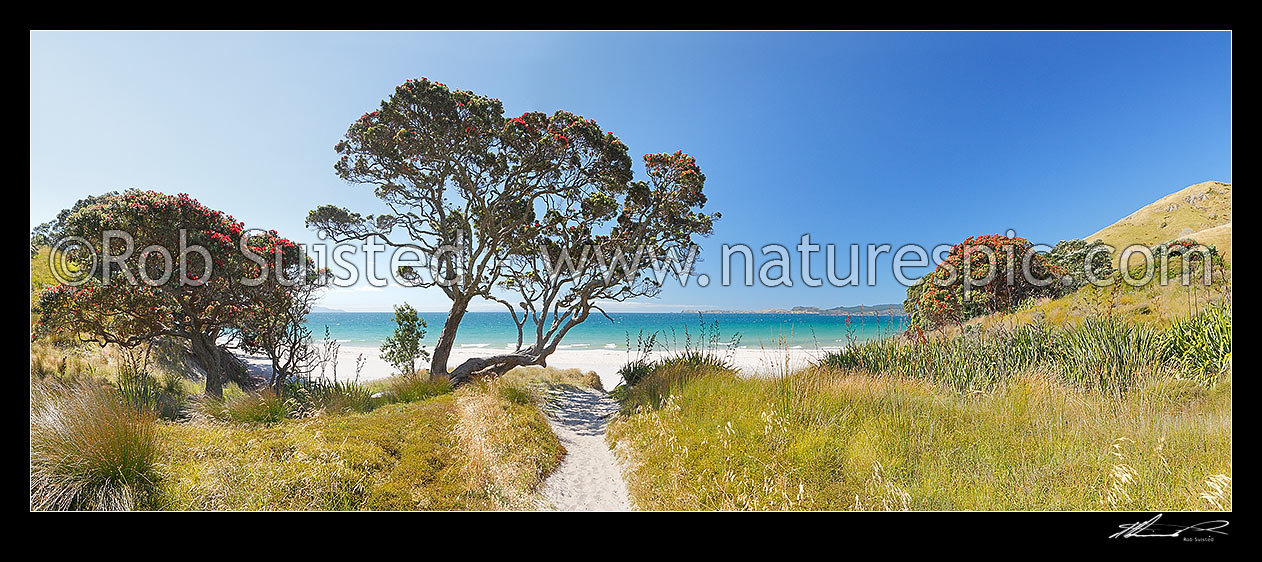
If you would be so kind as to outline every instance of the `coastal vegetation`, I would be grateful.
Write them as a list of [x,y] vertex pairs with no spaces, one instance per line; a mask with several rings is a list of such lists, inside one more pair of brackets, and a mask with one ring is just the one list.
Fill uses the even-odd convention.
[[[401,328],[385,351],[403,370],[397,376],[366,382],[336,379],[337,342],[327,337],[317,346],[304,322],[321,286],[311,270],[305,278],[292,243],[269,231],[253,237],[228,215],[207,208],[188,197],[130,191],[85,199],[36,232],[32,239],[54,244],[69,237],[102,240],[105,229],[136,231],[140,244],[171,242],[192,224],[194,241],[213,248],[214,275],[201,277],[203,263],[192,264],[191,283],[167,279],[135,286],[101,274],[76,285],[61,283],[50,264],[69,264],[71,272],[86,265],[84,247],[56,255],[48,244],[33,247],[31,265],[31,508],[41,510],[225,509],[530,509],[538,485],[565,453],[540,410],[542,384],[592,385],[592,375],[539,368],[453,389],[448,380],[413,368],[410,359],[422,356],[423,322],[409,306],[400,310]],[[233,244],[271,258],[298,282],[283,284],[271,278],[245,289],[228,281],[238,276],[258,277],[261,269],[231,261]],[[269,385],[248,375],[227,376],[233,348],[266,356],[274,373]],[[123,276],[125,268],[156,281],[161,274],[133,252],[112,275]],[[177,261],[171,269],[183,273],[187,264]]]
[[185,406],[174,416],[160,415],[135,398],[118,376],[84,364],[33,377],[31,418],[32,460],[31,504],[33,509],[233,509],[533,509],[535,490],[565,454],[540,411],[543,389],[550,384],[590,385],[594,377],[579,372],[537,368],[510,372],[506,376],[456,388],[423,372],[376,381],[371,384],[305,382],[278,393],[269,388],[255,394],[227,385],[221,399],[202,396],[195,386],[178,390]]
[[[556,386],[602,389],[599,375],[545,367],[568,333],[607,303],[659,294],[662,257],[684,265],[663,270],[677,278],[691,275],[697,240],[712,233],[719,213],[706,213],[705,178],[695,158],[681,151],[643,155],[644,180],[635,180],[628,146],[593,120],[563,110],[506,117],[501,101],[422,78],[400,84],[378,108],[353,121],[336,147],[335,173],[350,184],[369,186],[389,212],[364,215],[330,204],[309,211],[306,224],[341,241],[379,240],[430,259],[433,270],[403,266],[393,273],[408,286],[440,289],[452,304],[432,349],[425,349],[426,321],[407,303],[394,308],[395,330],[379,348],[394,376],[360,383],[361,354],[354,377],[338,377],[339,342],[328,333],[317,343],[306,323],[328,275],[277,231],[259,231],[189,196],[131,189],[84,198],[31,232],[30,502],[36,510],[290,510],[531,509],[539,507],[539,488],[567,454],[542,410]],[[1023,237],[983,234],[962,240],[908,292],[888,337],[849,341],[803,368],[792,366],[786,339],[764,377],[741,371],[731,357],[741,337],[722,338],[716,322],[685,333],[682,347],[642,332],[612,394],[622,410],[608,427],[607,441],[621,462],[631,501],[641,509],[1070,510],[1230,510],[1232,506],[1232,348],[1231,185],[1210,181],[1180,190],[1083,239],[1063,240],[1044,253]],[[508,350],[448,365],[457,332],[471,304],[482,299],[505,305],[518,335]],[[798,307],[791,314],[881,315],[881,309]],[[272,376],[260,381],[237,355],[265,357]],[[1116,252],[1129,245],[1156,264],[1136,264]]]
[[[331,204],[310,211],[306,225],[330,234],[335,241],[378,240],[436,261],[431,271],[404,265],[396,272],[408,286],[439,288],[452,304],[432,350],[430,372],[460,385],[479,375],[498,375],[518,366],[543,365],[569,331],[594,313],[604,314],[600,304],[657,294],[663,281],[648,274],[691,275],[691,264],[678,269],[655,270],[661,258],[686,256],[694,247],[696,238],[710,234],[719,213],[705,214],[704,176],[694,157],[682,152],[645,154],[642,159],[647,180],[634,180],[628,145],[591,119],[562,110],[553,113],[529,112],[508,119],[501,101],[423,78],[402,83],[377,108],[354,121],[334,149],[341,155],[334,167],[340,179],[370,187],[391,212],[366,216]],[[517,328],[517,345],[510,352],[468,359],[451,369],[447,363],[460,325],[472,302],[486,300],[505,305]]]
[[626,392],[627,403],[634,406],[610,426],[610,441],[623,463],[633,503],[640,509],[1058,510],[1194,510],[1231,508],[1231,386],[1229,373],[1210,385],[1174,377],[1146,376],[1122,394],[1083,391],[1035,369],[984,392],[962,392],[919,379],[818,367],[773,378],[741,377],[731,370],[662,368]]
[[36,518],[55,512],[386,511],[855,511],[835,536],[874,545],[884,532],[940,548],[1010,537],[1027,542],[1214,547],[1247,533],[1234,519],[1233,41],[1230,31],[720,31],[445,30],[434,31],[30,31],[29,509]]
[[[84,272],[85,278],[42,288],[31,311],[38,314],[33,331],[38,336],[69,337],[132,349],[160,341],[179,341],[203,371],[207,395],[219,398],[226,381],[249,382],[231,374],[242,370],[220,342],[221,337],[239,336],[250,345],[268,352],[283,373],[309,345],[300,326],[311,300],[294,296],[307,281],[309,260],[302,256],[296,244],[272,231],[249,231],[231,216],[205,206],[185,194],[173,196],[153,191],[129,190],[121,194],[109,194],[80,201],[42,235],[53,241],[78,241],[59,256],[68,270]],[[295,286],[274,281],[281,277],[299,280]],[[241,279],[262,280],[258,285],[244,284]],[[269,257],[274,268],[268,274]]]
[[[960,306],[963,288],[957,285],[927,296],[924,284],[907,291],[912,328],[898,336],[853,343],[798,371],[785,367],[769,377],[743,377],[713,345],[649,362],[634,361],[624,368],[627,384],[614,390],[625,410],[610,428],[609,441],[623,462],[632,500],[640,509],[1079,510],[1231,510],[1231,268],[1228,253],[1186,237],[1144,239],[1155,255],[1170,256],[1149,278],[1129,270],[1141,283],[1124,283],[1116,262],[1081,259],[1074,270],[1065,266],[1100,242],[1064,241],[1043,257],[1048,273],[1075,276],[1085,271],[1118,281],[1105,287],[1073,282],[1019,295],[981,287],[982,300],[971,308]],[[984,236],[983,246],[1025,246],[1020,240]],[[1134,233],[1163,228],[1136,222],[1131,216],[1124,231]]]
[[342,509],[406,510],[419,509],[532,509],[534,489],[559,463],[565,453],[538,408],[538,396],[528,376],[511,374],[493,382],[465,385],[453,392],[448,385],[410,396],[395,394],[395,401],[366,412],[311,416],[271,423],[189,423],[161,425],[158,434],[165,449],[156,464],[162,477],[158,499],[150,507],[162,509]]
[[394,312],[395,332],[386,338],[381,347],[381,356],[397,370],[402,373],[412,374],[417,372],[416,361],[424,359],[430,355],[423,347],[421,342],[425,335],[426,321],[419,317],[416,310],[406,303],[396,306]]
[[1031,299],[1054,294],[1058,291],[1065,272],[1045,255],[1033,251],[1033,244],[1024,238],[995,235],[970,237],[954,246],[932,272],[919,279],[908,291],[903,307],[914,327],[921,330],[934,329],[982,315],[1010,309],[1018,303]]

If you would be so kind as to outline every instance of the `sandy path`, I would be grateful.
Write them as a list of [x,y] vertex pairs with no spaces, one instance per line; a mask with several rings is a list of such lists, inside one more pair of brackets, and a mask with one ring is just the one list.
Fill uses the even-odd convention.
[[619,404],[602,391],[568,386],[559,386],[548,390],[545,411],[553,430],[568,452],[558,469],[545,481],[541,491],[544,507],[564,511],[626,511],[631,509],[626,486],[619,467],[605,440],[605,430],[609,417],[617,413]]

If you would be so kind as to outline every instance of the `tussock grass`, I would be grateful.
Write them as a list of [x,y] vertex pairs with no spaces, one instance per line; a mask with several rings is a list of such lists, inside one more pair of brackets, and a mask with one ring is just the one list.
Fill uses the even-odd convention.
[[154,463],[161,454],[153,412],[135,409],[113,389],[91,381],[68,383],[34,381],[31,390],[30,434],[31,438],[31,508],[39,510],[127,510],[148,505],[156,494],[161,479]]
[[547,385],[568,385],[603,390],[601,381],[598,374],[593,371],[584,371],[577,369],[561,369],[553,367],[517,367],[499,378],[518,385],[535,383]]
[[535,506],[534,491],[560,463],[566,452],[537,406],[540,399],[539,391],[515,378],[501,378],[463,386],[455,392],[457,418],[454,428],[455,438],[467,454],[466,470],[471,486],[485,494],[495,509],[529,509]]
[[633,503],[644,509],[871,509],[962,510],[1230,509],[1231,445],[1230,374],[1211,386],[1178,379],[1145,376],[1122,395],[1078,390],[1052,374],[1036,372],[1010,379],[986,392],[961,392],[927,381],[893,376],[875,377],[818,367],[783,377],[747,380],[728,373],[659,374],[674,381],[651,394],[665,397],[656,405],[646,400],[610,425],[610,440],[625,463]]
[[395,375],[382,380],[369,382],[365,387],[374,393],[381,393],[385,402],[413,402],[422,400],[448,392],[451,388],[449,381],[445,378],[433,378],[425,371],[415,373]]
[[210,421],[162,425],[160,435],[171,451],[160,463],[169,476],[165,481],[160,507],[171,509],[331,510],[500,509],[532,507],[534,489],[559,463],[565,452],[536,405],[528,376],[513,373],[501,379],[466,385],[453,394],[445,384],[432,387],[439,394],[418,400],[382,405],[367,413],[351,411],[340,414],[325,410],[320,416],[284,417],[264,423],[239,424]]
[[135,349],[126,349],[111,345],[105,347],[72,340],[38,339],[30,343],[30,377],[34,383],[58,383],[66,385],[89,383],[112,386],[132,407],[153,412],[162,419],[171,420],[183,418],[188,412],[191,396],[201,392],[199,386],[164,361],[150,362],[150,355],[155,353],[165,359],[169,349],[167,343]]
[[65,342],[60,345],[53,342],[39,340],[30,343],[30,373],[32,378],[43,380],[53,379],[65,382],[70,382],[101,375],[94,362],[89,360],[85,355]]
[[199,406],[202,412],[216,419],[251,424],[275,424],[298,415],[300,405],[292,398],[281,395],[270,388],[266,388],[259,392],[245,392],[234,384],[229,383],[225,388],[221,399],[202,397]]

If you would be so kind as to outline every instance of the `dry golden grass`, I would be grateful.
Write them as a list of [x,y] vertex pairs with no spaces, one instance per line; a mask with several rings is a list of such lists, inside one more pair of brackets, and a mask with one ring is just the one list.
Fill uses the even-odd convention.
[[67,384],[41,381],[32,382],[30,421],[31,449],[30,493],[32,510],[126,510],[149,506],[158,488],[160,476],[155,468],[155,459],[161,455],[161,445],[156,438],[156,419],[151,412],[137,410],[125,403],[113,389],[90,379]]
[[[1192,237],[1203,243],[1216,243],[1226,259],[1230,262],[1230,225],[1232,218],[1231,184],[1214,181],[1207,181],[1184,188],[1143,207],[1113,224],[1083,238],[1088,241],[1099,239],[1115,247],[1118,251],[1132,244],[1141,244],[1149,246],[1179,238]],[[1225,244],[1219,244],[1225,235]],[[1203,240],[1199,237],[1204,236],[1209,239]],[[1219,227],[1225,227],[1226,233]]]
[[601,381],[597,373],[593,371],[582,371],[578,369],[561,369],[553,367],[539,367],[519,367],[510,371],[499,379],[505,381],[512,381],[516,384],[524,384],[539,383],[547,385],[573,385],[603,390]]
[[[1207,287],[1199,275],[1186,285],[1178,278],[1171,279],[1169,283],[1153,282],[1141,287],[1132,287],[1120,282],[1108,287],[1084,286],[1074,292],[1056,299],[1040,299],[1011,312],[993,314],[972,319],[965,324],[978,324],[987,329],[1009,328],[1042,321],[1056,327],[1079,323],[1089,317],[1116,317],[1153,327],[1164,327],[1181,318],[1187,318],[1212,307],[1231,303],[1232,269],[1220,268],[1212,272],[1214,282]],[[949,328],[943,333],[957,333]]]
[[[161,434],[171,453],[161,462],[166,475],[164,509],[296,509],[301,510],[532,509],[535,489],[558,464],[565,452],[538,408],[529,385],[538,380],[529,373],[514,373],[499,380],[465,385],[458,390],[416,402],[387,405],[368,413],[324,416],[286,421],[269,426],[253,426],[207,421],[162,425]],[[568,373],[557,372],[546,375],[557,380],[573,380]]]
[[921,382],[813,369],[774,379],[746,379],[717,372],[684,379],[671,387],[659,407],[642,406],[611,424],[610,439],[625,464],[633,502],[642,509],[862,509],[969,510],[1230,509],[1231,447],[1230,375],[1212,388],[1187,381],[1153,379],[1121,396],[1077,391],[1036,373],[991,392],[963,394]]
[[546,476],[558,466],[565,452],[542,414],[533,403],[522,404],[503,397],[510,393],[503,387],[511,381],[492,381],[475,388],[473,384],[457,390],[455,400],[457,416],[453,435],[464,453],[466,471],[471,487],[484,492],[496,509],[529,509],[535,506],[535,491]]

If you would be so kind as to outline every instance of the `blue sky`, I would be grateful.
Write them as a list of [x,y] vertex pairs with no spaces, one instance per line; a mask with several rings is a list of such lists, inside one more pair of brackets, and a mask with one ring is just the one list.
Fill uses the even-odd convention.
[[[42,223],[83,196],[130,187],[185,192],[256,227],[274,228],[299,241],[316,240],[302,225],[308,210],[326,202],[368,212],[379,209],[368,188],[346,184],[333,175],[334,145],[353,119],[372,109],[402,81],[423,76],[504,100],[508,114],[566,109],[594,119],[628,143],[633,154],[681,149],[695,156],[707,177],[708,209],[723,212],[713,236],[704,240],[702,272],[718,279],[719,247],[726,243],[795,245],[804,233],[846,255],[848,244],[939,244],[1010,229],[1038,243],[1084,236],[1177,189],[1206,180],[1231,181],[1231,35],[1225,33],[212,33],[31,33],[31,225]],[[668,287],[661,297],[614,309],[751,308],[901,302],[906,289],[894,281],[887,253],[879,258],[876,287],[808,287],[795,277],[794,287]],[[349,310],[384,310],[404,299],[423,310],[446,310],[441,293],[405,288],[334,290],[325,304]]]

